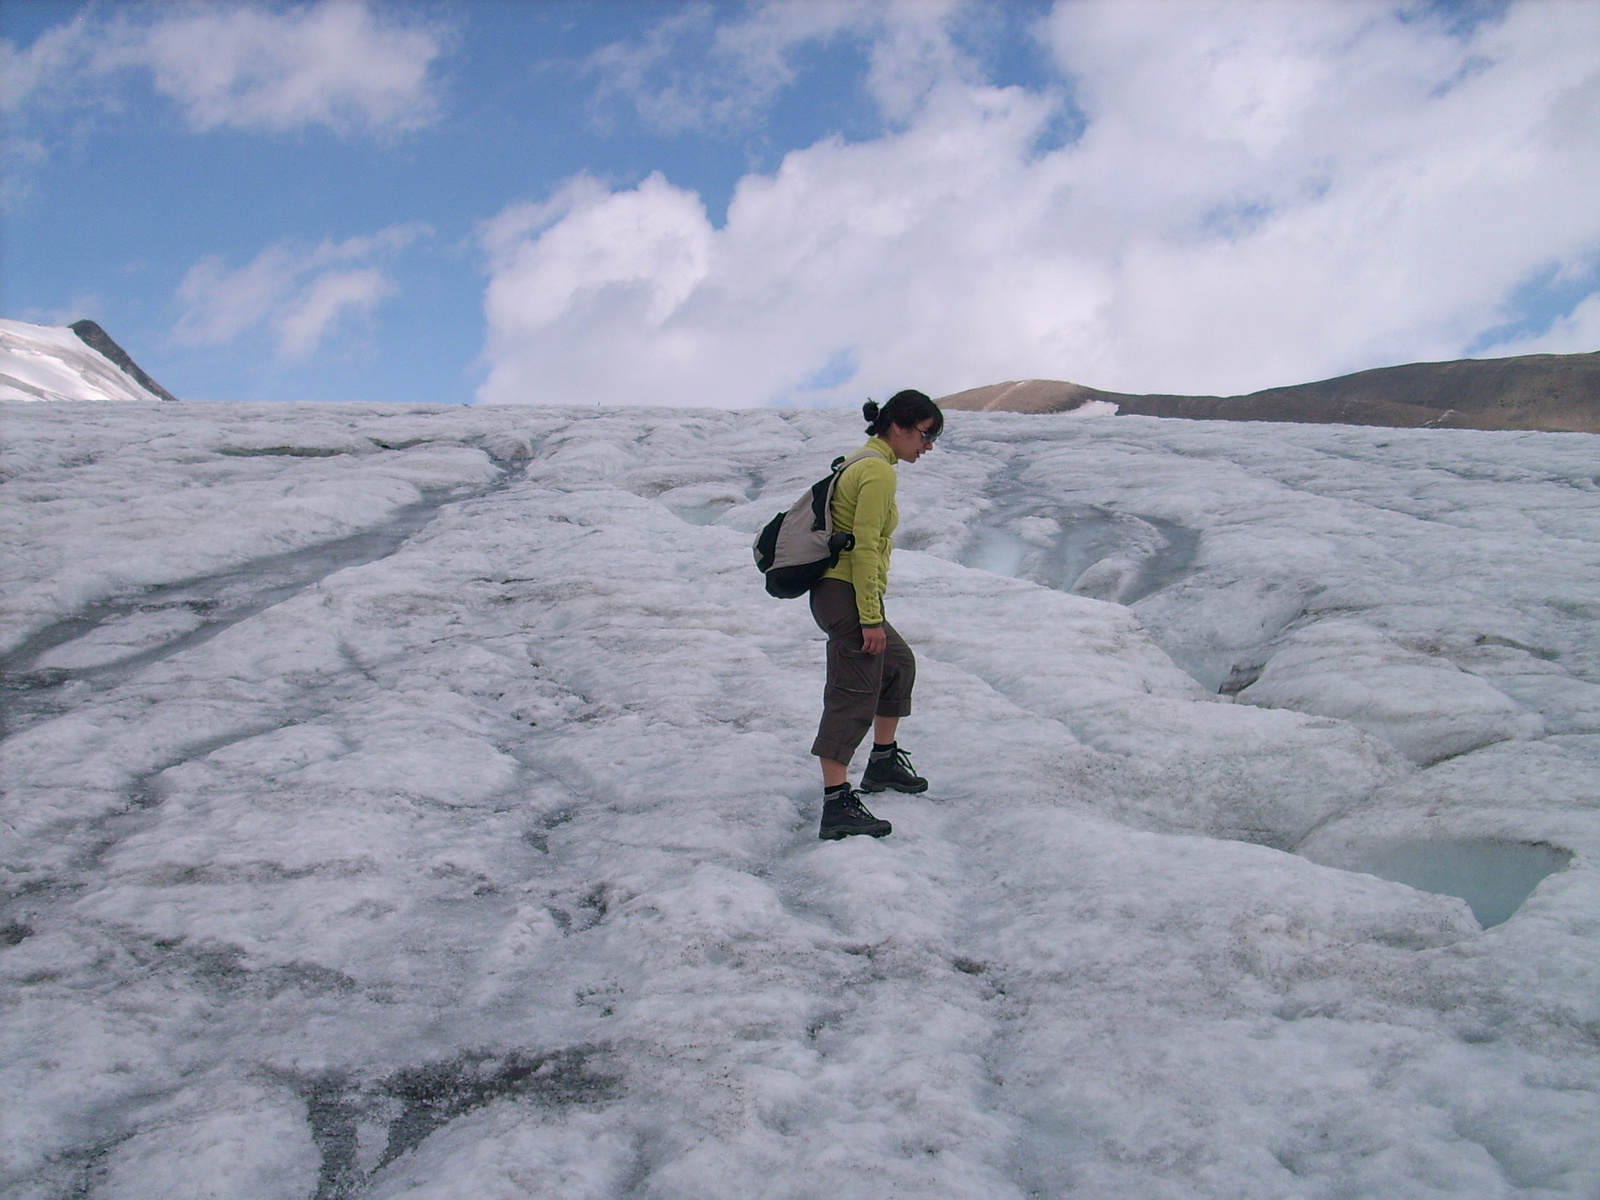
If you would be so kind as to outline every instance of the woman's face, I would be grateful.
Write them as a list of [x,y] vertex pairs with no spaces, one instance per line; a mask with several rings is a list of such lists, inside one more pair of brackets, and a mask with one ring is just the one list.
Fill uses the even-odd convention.
[[905,427],[891,423],[883,437],[900,461],[914,462],[927,450],[933,448],[934,436],[931,431],[937,421],[931,417],[920,422],[914,427]]

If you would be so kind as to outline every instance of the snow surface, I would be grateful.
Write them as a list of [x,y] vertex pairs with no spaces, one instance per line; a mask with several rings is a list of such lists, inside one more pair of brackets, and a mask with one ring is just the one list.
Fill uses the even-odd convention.
[[[954,413],[936,451],[900,471],[902,516],[888,611],[920,656],[917,710],[901,733],[931,791],[872,801],[895,835],[820,844],[813,737],[823,646],[803,604],[766,598],[747,549],[755,529],[862,438],[849,413],[73,404],[4,406],[4,913],[0,915],[0,1193],[9,1198],[984,1197],[1590,1197],[1600,1193],[1600,457],[1590,436]],[[1499,886],[1515,913],[1486,931],[1451,887],[1461,874]]]
[[0,401],[149,401],[157,398],[109,359],[83,342],[70,327],[42,326],[0,318]]

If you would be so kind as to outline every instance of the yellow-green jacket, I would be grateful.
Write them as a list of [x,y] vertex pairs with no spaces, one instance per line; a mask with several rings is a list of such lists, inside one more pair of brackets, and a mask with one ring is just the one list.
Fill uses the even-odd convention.
[[875,455],[851,464],[840,476],[830,505],[835,529],[851,532],[855,538],[854,548],[841,554],[836,566],[828,570],[823,577],[851,582],[855,590],[860,625],[873,626],[884,623],[882,602],[886,587],[892,549],[892,534],[899,520],[895,497],[897,481],[894,453],[886,441],[872,436],[862,449],[876,451]]

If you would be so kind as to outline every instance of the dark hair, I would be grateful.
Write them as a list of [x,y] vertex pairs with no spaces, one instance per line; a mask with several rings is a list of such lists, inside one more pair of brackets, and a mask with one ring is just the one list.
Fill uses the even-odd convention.
[[891,424],[908,429],[917,427],[920,423],[931,418],[934,423],[928,432],[937,437],[943,429],[944,418],[938,406],[923,392],[908,389],[897,393],[882,407],[870,400],[862,407],[863,417],[869,423],[866,431],[869,435],[878,436],[885,432]]

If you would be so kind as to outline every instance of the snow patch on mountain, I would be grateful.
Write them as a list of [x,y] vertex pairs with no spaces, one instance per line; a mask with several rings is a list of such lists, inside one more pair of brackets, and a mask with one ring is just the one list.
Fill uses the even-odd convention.
[[145,401],[162,399],[139,384],[106,356],[87,345],[71,328],[37,325],[0,318],[0,401]]

